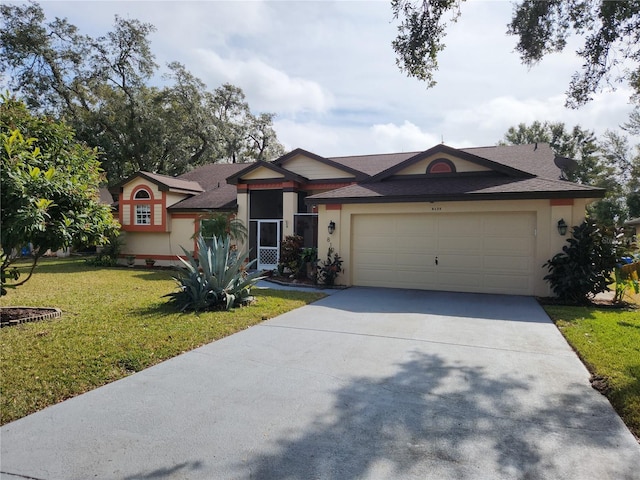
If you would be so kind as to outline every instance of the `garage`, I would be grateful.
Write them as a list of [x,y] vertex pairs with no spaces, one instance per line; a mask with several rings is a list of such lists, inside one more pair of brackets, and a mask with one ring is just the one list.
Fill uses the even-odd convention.
[[352,275],[354,285],[484,293],[498,293],[518,295],[533,295],[538,265],[534,265],[536,216],[535,212],[501,212],[497,213],[397,214],[361,214],[352,216]]

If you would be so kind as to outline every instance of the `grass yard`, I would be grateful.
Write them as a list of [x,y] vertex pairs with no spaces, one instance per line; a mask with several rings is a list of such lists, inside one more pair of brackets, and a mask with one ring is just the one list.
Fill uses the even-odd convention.
[[577,307],[544,305],[544,308],[593,375],[605,378],[608,388],[606,394],[613,406],[636,437],[640,439],[640,309],[619,310],[593,307]]
[[61,318],[0,329],[0,423],[4,424],[64,400],[126,376],[184,352],[244,329],[261,321],[312,302],[325,296],[319,293],[269,290],[253,290],[257,302],[249,306],[228,312],[215,312],[179,314],[166,305],[163,295],[174,290],[176,285],[168,270],[91,267],[82,259],[43,259],[30,281],[2,298],[0,306],[23,306],[58,307],[64,312]]

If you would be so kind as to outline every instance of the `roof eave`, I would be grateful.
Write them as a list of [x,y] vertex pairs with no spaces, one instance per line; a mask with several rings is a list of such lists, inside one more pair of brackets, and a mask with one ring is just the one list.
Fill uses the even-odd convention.
[[310,204],[347,204],[370,203],[389,203],[432,202],[455,201],[467,201],[490,200],[494,201],[505,200],[527,200],[556,199],[577,198],[598,199],[604,197],[604,190],[600,191],[595,190],[582,192],[570,191],[540,192],[520,192],[486,193],[447,194],[439,195],[414,195],[392,196],[353,197],[329,198],[314,198],[313,196],[305,198],[305,203]]

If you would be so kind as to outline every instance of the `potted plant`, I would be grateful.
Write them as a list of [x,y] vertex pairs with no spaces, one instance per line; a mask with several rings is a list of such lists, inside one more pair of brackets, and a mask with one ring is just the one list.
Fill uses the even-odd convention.
[[313,247],[309,247],[307,248],[303,248],[300,256],[301,260],[301,264],[306,266],[306,275],[309,280],[316,280],[317,276],[317,249]]
[[152,258],[148,258],[144,260],[146,261],[145,262],[148,267],[153,267],[153,266],[156,262],[156,260]]
[[135,263],[135,259],[136,259],[135,255],[127,255],[126,258],[127,264],[129,267],[133,267]]

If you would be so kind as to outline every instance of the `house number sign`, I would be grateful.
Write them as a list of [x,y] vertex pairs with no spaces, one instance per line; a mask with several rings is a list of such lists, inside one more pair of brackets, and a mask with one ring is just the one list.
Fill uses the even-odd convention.
[[432,207],[432,211],[441,211],[442,209],[442,207]]

